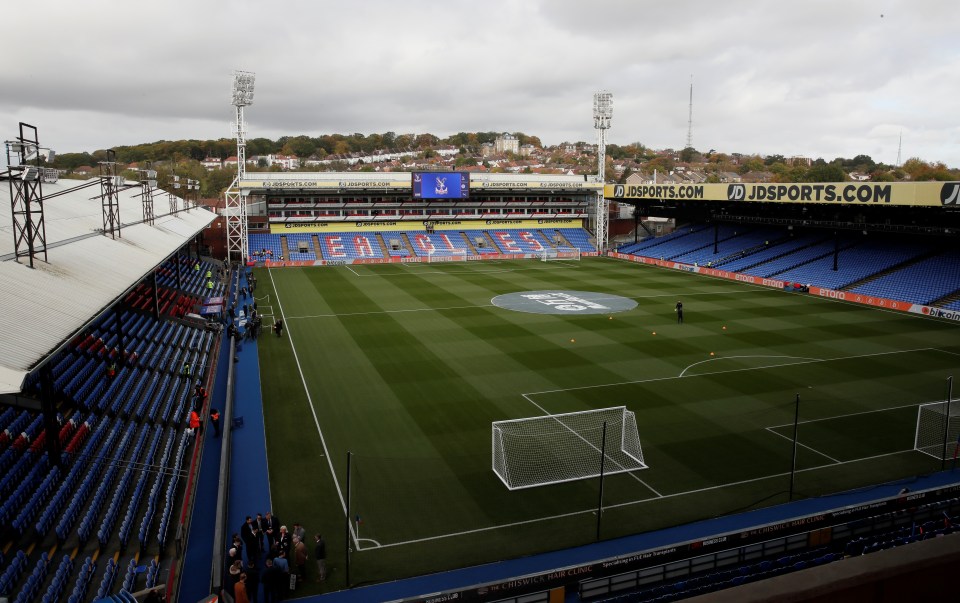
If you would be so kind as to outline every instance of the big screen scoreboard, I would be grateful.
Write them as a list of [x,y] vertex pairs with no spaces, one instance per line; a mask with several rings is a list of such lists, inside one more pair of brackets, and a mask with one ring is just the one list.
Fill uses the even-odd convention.
[[470,183],[469,178],[469,172],[413,172],[412,177],[412,196],[416,199],[464,199],[469,198]]

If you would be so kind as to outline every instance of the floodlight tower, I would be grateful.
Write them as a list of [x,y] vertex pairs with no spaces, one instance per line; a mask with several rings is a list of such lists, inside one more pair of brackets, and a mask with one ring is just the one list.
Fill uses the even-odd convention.
[[597,150],[598,162],[597,182],[601,185],[597,196],[596,211],[595,234],[598,252],[602,254],[607,251],[609,235],[609,205],[604,195],[603,185],[605,180],[606,132],[611,126],[612,114],[612,93],[604,91],[594,93],[593,102],[594,127],[598,133],[598,146]]
[[14,141],[6,141],[8,177],[10,189],[11,209],[15,253],[14,258],[18,263],[21,257],[28,258],[30,268],[34,268],[34,258],[42,253],[43,261],[47,262],[47,255],[42,186],[44,169],[40,164],[40,156],[41,148],[38,141],[37,128],[20,121],[19,128],[19,137]]
[[103,226],[103,232],[104,236],[108,235],[112,238],[122,237],[121,232],[121,225],[119,213],[119,190],[125,183],[124,177],[117,175],[116,155],[114,150],[110,149],[106,151],[106,161],[99,161]]
[[236,110],[235,134],[237,139],[237,174],[236,178],[225,194],[225,207],[224,212],[227,228],[227,256],[230,261],[236,259],[244,263],[249,256],[248,249],[248,230],[246,200],[241,194],[240,184],[245,175],[245,134],[244,107],[252,105],[254,92],[255,73],[235,70],[232,97],[232,104]]
[[157,171],[153,170],[150,162],[147,162],[145,168],[138,170],[138,173],[142,189],[141,198],[142,196],[143,218],[144,223],[153,226],[155,221],[153,191],[157,186]]

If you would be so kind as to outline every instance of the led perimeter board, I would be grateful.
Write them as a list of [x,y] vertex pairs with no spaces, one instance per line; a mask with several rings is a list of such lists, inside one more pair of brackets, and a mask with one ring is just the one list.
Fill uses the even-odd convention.
[[469,197],[469,172],[414,172],[412,176],[413,198],[418,199],[465,199]]

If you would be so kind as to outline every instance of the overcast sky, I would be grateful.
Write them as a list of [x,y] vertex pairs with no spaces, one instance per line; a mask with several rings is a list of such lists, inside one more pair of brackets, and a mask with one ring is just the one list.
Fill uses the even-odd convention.
[[689,85],[693,77],[693,146],[699,150],[836,158],[867,154],[877,161],[895,163],[902,131],[902,155],[960,167],[960,11],[955,0],[649,1],[605,0],[424,0],[182,1],[37,0],[4,3],[0,76],[0,136],[14,138],[21,120],[38,127],[42,145],[63,153],[166,140],[231,138],[233,70],[256,72],[255,104],[246,109],[249,138],[360,132],[432,133],[442,137],[461,131],[519,131],[539,137],[544,144],[596,139],[592,118],[592,93],[602,89],[613,93],[614,117],[607,141],[618,144],[640,142],[652,148],[683,148],[687,140]]

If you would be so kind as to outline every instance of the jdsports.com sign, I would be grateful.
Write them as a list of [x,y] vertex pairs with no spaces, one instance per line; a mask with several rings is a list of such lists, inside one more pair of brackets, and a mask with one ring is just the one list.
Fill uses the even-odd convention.
[[833,202],[837,201],[871,203],[891,203],[891,184],[852,184],[848,185],[826,184],[794,184],[754,185],[734,184],[729,185],[727,199],[735,201],[773,201]]
[[713,184],[685,185],[668,184],[660,185],[607,185],[604,191],[605,196],[612,199],[661,200],[675,200],[780,203],[833,203],[857,205],[882,205],[897,206],[960,207],[960,182],[920,182],[916,183],[839,183]]

